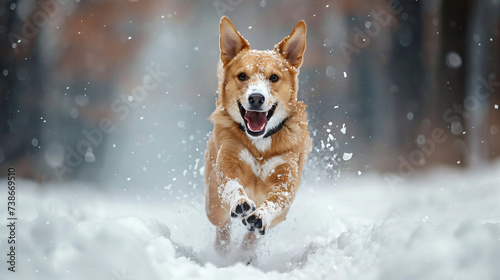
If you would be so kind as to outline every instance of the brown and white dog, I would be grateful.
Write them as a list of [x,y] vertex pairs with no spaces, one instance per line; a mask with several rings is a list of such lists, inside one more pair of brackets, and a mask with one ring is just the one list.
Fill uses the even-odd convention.
[[210,118],[215,127],[209,138],[205,158],[206,212],[210,221],[217,229],[215,245],[218,252],[223,254],[228,252],[230,241],[230,226],[233,219],[240,219],[249,231],[242,244],[242,250],[254,249],[256,238],[254,232],[263,235],[272,227],[284,220],[301,182],[301,174],[307,157],[311,149],[311,139],[309,135],[307,117],[305,110],[307,106],[297,100],[299,67],[301,66],[306,44],[306,26],[304,21],[299,22],[291,34],[274,47],[272,51],[251,50],[249,43],[241,36],[227,17],[222,17],[220,24],[220,39],[221,61],[218,72],[219,86],[219,95],[215,109]]

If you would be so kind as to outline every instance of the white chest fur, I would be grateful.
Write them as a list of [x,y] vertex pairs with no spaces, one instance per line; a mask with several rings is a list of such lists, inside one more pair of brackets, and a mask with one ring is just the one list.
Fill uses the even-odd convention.
[[253,139],[252,141],[254,145],[260,152],[264,152],[270,148],[272,143],[272,141],[271,137],[267,137],[265,138]]
[[238,154],[242,160],[249,165],[254,174],[260,179],[265,180],[267,177],[275,172],[275,168],[281,165],[286,163],[285,159],[281,156],[276,156],[269,159],[265,161],[260,161],[253,157],[253,156],[248,150],[244,149]]

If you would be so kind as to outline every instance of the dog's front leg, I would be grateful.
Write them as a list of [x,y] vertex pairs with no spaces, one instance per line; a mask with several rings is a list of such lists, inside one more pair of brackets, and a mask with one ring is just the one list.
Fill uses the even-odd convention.
[[292,153],[290,153],[281,157],[283,157],[278,166],[273,166],[266,178],[272,185],[272,188],[268,194],[266,201],[262,203],[256,211],[246,218],[243,221],[249,231],[256,231],[263,235],[267,232],[269,227],[274,225],[284,220],[289,208],[295,197],[295,194],[300,184],[299,155]]
[[223,209],[229,212],[232,218],[245,217],[256,210],[256,204],[250,199],[249,199],[245,191],[240,178],[244,167],[239,156],[234,154],[234,146],[228,145],[232,149],[222,146],[218,153],[215,167],[218,183],[219,181],[218,195]]

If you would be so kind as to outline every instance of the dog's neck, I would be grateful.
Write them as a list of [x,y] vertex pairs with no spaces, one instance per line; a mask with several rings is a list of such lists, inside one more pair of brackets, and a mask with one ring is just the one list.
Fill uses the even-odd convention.
[[264,136],[264,138],[270,137],[271,136],[276,133],[282,129],[285,123],[288,119],[289,118],[287,118],[282,121],[275,127],[267,132]]

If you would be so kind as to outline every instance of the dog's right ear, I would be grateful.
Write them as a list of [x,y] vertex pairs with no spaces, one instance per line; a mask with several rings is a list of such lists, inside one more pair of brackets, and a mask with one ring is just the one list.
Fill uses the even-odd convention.
[[297,24],[292,33],[275,46],[275,51],[279,52],[292,66],[298,69],[301,66],[306,46],[306,23],[302,20]]
[[230,20],[226,16],[222,16],[220,23],[220,40],[221,60],[224,65],[228,63],[241,51],[250,49],[250,45],[238,32]]

